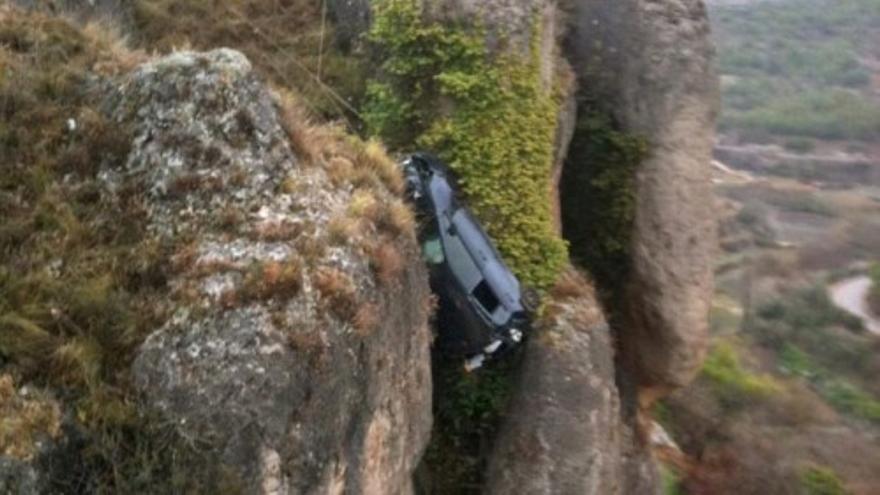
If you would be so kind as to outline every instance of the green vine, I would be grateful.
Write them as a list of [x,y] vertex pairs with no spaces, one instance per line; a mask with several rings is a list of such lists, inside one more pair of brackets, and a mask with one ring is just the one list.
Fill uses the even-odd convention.
[[381,76],[368,84],[364,114],[368,129],[394,147],[417,146],[434,151],[455,170],[471,206],[487,228],[507,261],[524,283],[543,289],[551,285],[567,259],[566,245],[555,232],[549,198],[555,130],[559,104],[557,92],[542,87],[538,43],[541,37],[537,26],[532,34],[533,45],[528,56],[508,53],[493,57],[486,46],[484,29],[479,26],[448,26],[424,21],[421,3],[416,0],[379,0],[374,7],[374,24],[368,37],[382,57]]

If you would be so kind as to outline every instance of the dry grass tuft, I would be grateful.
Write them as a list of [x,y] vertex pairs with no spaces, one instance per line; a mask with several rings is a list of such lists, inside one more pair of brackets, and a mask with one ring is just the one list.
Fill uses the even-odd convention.
[[12,376],[3,373],[0,377],[0,455],[28,461],[37,453],[37,441],[42,437],[58,438],[60,431],[60,425],[61,415],[60,408],[55,401],[35,391],[31,391],[26,395],[19,393]]
[[387,151],[382,143],[374,139],[370,139],[361,145],[358,153],[356,162],[358,166],[371,171],[377,175],[382,181],[385,186],[394,194],[399,195],[404,192],[404,184],[401,171],[396,163],[388,156]]
[[297,238],[302,232],[303,228],[302,224],[289,221],[264,221],[257,224],[254,229],[253,233],[256,240],[268,242],[275,242],[291,240]]
[[569,267],[559,275],[554,286],[550,289],[550,294],[553,300],[557,301],[561,301],[584,297],[594,297],[595,295],[593,287],[585,276],[573,267]]
[[323,349],[325,345],[318,330],[310,328],[294,328],[287,333],[287,341],[291,348],[298,350],[310,355],[314,355],[315,351]]
[[405,262],[403,256],[398,248],[390,240],[385,240],[380,242],[369,250],[370,264],[378,280],[382,285],[389,286],[395,283],[399,278],[405,267]]
[[395,236],[402,236],[414,233],[416,228],[416,219],[410,207],[400,199],[395,198],[387,206],[383,212],[380,224],[383,228]]
[[198,257],[198,242],[190,242],[180,247],[175,253],[173,253],[170,260],[172,269],[175,273],[181,273],[190,270],[196,265],[196,261]]
[[340,245],[344,245],[359,234],[360,230],[360,220],[344,214],[333,217],[328,223],[327,229],[330,242]]
[[329,178],[334,185],[338,187],[346,183],[351,183],[354,175],[354,163],[349,159],[342,156],[335,156],[328,161],[327,168],[327,173]]
[[313,280],[315,286],[328,310],[344,321],[353,321],[359,306],[356,288],[351,278],[345,273],[335,268],[329,267],[324,267],[318,270]]
[[378,201],[375,195],[371,190],[365,189],[356,189],[352,195],[348,210],[351,216],[358,219],[363,218],[375,223],[378,221],[382,210]]
[[280,300],[286,300],[298,294],[301,289],[303,280],[302,263],[296,259],[289,259],[284,262],[275,262],[257,263],[248,270],[239,288],[228,291],[220,296],[220,304],[225,308],[235,307],[255,301],[263,301],[271,299]]
[[360,337],[366,337],[372,335],[375,330],[379,327],[380,321],[380,309],[376,304],[367,302],[360,305],[357,310],[352,320],[355,331]]

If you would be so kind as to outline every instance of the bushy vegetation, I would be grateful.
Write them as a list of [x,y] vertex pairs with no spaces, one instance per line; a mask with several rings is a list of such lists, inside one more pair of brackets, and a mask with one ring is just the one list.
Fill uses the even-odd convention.
[[161,261],[172,247],[153,242],[145,232],[146,216],[140,202],[141,191],[122,191],[116,200],[104,196],[95,176],[100,166],[117,164],[127,156],[130,137],[126,128],[108,120],[89,97],[89,84],[94,84],[95,70],[112,73],[129,68],[134,61],[107,32],[94,27],[83,31],[57,18],[7,11],[0,14],[0,163],[0,360],[4,373],[19,383],[48,388],[62,396],[79,426],[78,436],[89,441],[89,449],[73,442],[65,454],[78,467],[53,473],[51,491],[60,493],[89,492],[142,493],[147,479],[172,491],[184,490],[189,484],[171,459],[177,455],[178,462],[192,453],[170,430],[154,435],[161,427],[137,414],[128,370],[137,344],[164,319],[167,267]]
[[871,34],[880,26],[880,4],[875,0],[789,0],[787,1],[752,3],[746,6],[716,6],[712,12],[719,49],[719,61],[722,73],[732,77],[725,82],[723,94],[725,110],[721,125],[739,130],[753,138],[781,135],[806,136],[827,139],[871,140],[880,135],[880,106],[868,95],[873,71],[861,60],[877,55]]
[[425,482],[431,485],[424,492],[443,494],[480,494],[488,459],[492,449],[492,441],[500,425],[502,417],[513,391],[514,373],[520,359],[520,354],[508,356],[501,362],[471,374],[463,372],[460,359],[446,357],[436,352],[433,361],[434,388],[433,393],[434,427],[431,440],[424,457],[422,470],[426,470]]
[[821,286],[794,291],[778,299],[767,302],[757,308],[755,318],[751,319],[749,330],[758,342],[780,353],[786,344],[795,345],[809,354],[821,365],[838,373],[861,376],[870,369],[872,362],[872,350],[858,333],[862,331],[862,323],[860,319],[834,306]]
[[836,473],[830,468],[818,466],[811,466],[803,471],[800,477],[800,483],[807,495],[846,495],[850,493],[845,487],[842,481]]
[[560,196],[564,237],[569,241],[572,258],[590,271],[602,288],[612,293],[619,289],[628,271],[629,248],[636,205],[635,176],[637,168],[648,152],[648,144],[644,139],[616,130],[611,118],[596,109],[596,104],[588,99],[579,104],[579,116],[573,140],[560,181]]
[[702,373],[713,385],[715,392],[722,404],[730,408],[739,408],[752,401],[767,398],[782,391],[782,386],[769,375],[761,375],[750,372],[743,365],[737,349],[731,342],[720,342],[713,347],[705,360]]
[[722,128],[745,128],[751,131],[760,130],[770,134],[788,136],[806,136],[815,138],[849,140],[869,140],[880,136],[880,105],[853,92],[843,90],[832,89],[803,92],[786,96],[777,94],[771,101],[766,101],[756,108],[744,111],[731,110],[725,113],[721,122]]
[[681,480],[678,474],[672,469],[665,466],[661,466],[660,470],[662,486],[662,491],[663,495],[683,495],[683,490],[681,484]]
[[807,379],[818,393],[837,410],[865,420],[880,423],[880,401],[869,394],[856,385],[847,381],[815,363],[809,355],[793,344],[785,344],[779,355],[779,361],[783,370],[794,375]]
[[868,300],[869,306],[875,315],[880,315],[880,263],[876,263],[872,265],[869,273],[872,283],[870,291],[868,295]]
[[533,33],[534,46],[529,54],[509,53],[490,54],[485,42],[485,34],[479,25],[452,26],[424,21],[421,2],[409,0],[382,0],[374,4],[374,23],[368,37],[383,61],[380,76],[369,83],[363,112],[369,130],[393,145],[401,147],[417,145],[437,152],[456,171],[469,202],[518,276],[527,284],[542,288],[549,288],[566,260],[566,246],[554,231],[549,197],[558,97],[553,90],[542,87],[539,69],[538,32]]
[[202,50],[227,47],[242,51],[260,72],[277,85],[302,94],[301,102],[309,107],[314,114],[329,118],[347,118],[353,128],[357,126],[356,108],[365,89],[366,72],[362,57],[349,56],[334,41],[334,24],[322,20],[322,3],[311,0],[281,0],[269,2],[260,0],[136,0],[131,3],[132,39],[142,46],[162,52],[189,47]]
[[806,213],[827,217],[836,217],[837,213],[832,205],[814,192],[802,189],[781,187],[768,184],[764,185],[747,184],[745,185],[730,185],[718,187],[724,196],[734,199],[744,204],[740,219],[746,226],[752,226],[760,222],[762,217],[766,216],[766,204],[787,212]]

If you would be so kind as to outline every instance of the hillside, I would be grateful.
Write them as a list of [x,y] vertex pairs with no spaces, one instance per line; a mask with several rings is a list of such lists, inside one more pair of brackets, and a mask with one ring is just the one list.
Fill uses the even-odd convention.
[[[278,0],[19,1],[0,5],[0,469],[0,493],[85,493],[441,494],[530,492],[629,495],[660,493],[660,472],[649,440],[652,407],[699,375],[707,350],[716,228],[710,167],[719,89],[703,0],[560,2],[549,0]],[[398,162],[416,149],[429,149],[449,165],[458,192],[454,207],[469,205],[522,287],[534,288],[543,301],[536,311],[498,322],[482,294],[521,300],[493,285],[495,265],[453,242],[442,241],[453,281],[421,259],[419,236],[428,219],[414,215]],[[460,328],[434,316],[437,307],[471,318],[482,333],[469,349],[489,353],[500,337],[511,350],[476,373],[464,372],[465,354],[442,349],[441,339],[462,339]],[[459,292],[451,301],[429,291],[443,283]],[[476,267],[463,276],[457,265],[468,260]]]
[[712,349],[696,384],[674,395],[658,409],[658,417],[680,443],[685,456],[671,458],[683,481],[675,488],[684,493],[799,493],[874,494],[880,487],[876,467],[880,462],[880,393],[875,378],[880,368],[880,337],[870,331],[874,324],[843,309],[867,306],[867,270],[880,251],[880,160],[876,146],[880,123],[877,38],[880,34],[880,2],[870,1],[782,1],[708,2],[719,54],[723,101],[714,183],[719,202],[721,244],[716,266],[716,292],[711,316]]

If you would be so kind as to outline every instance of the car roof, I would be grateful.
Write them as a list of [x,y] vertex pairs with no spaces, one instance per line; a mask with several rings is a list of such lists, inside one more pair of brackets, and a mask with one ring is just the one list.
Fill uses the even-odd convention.
[[[465,247],[481,274],[505,308],[512,312],[521,311],[519,282],[507,266],[491,240],[472,213],[457,200],[454,186],[449,180],[449,169],[437,159],[429,155],[422,154],[420,158],[426,162],[432,172],[426,190],[434,206],[434,215],[444,216],[446,221],[440,224],[447,223],[454,226],[456,235]],[[457,274],[467,280],[473,279],[467,274]]]

